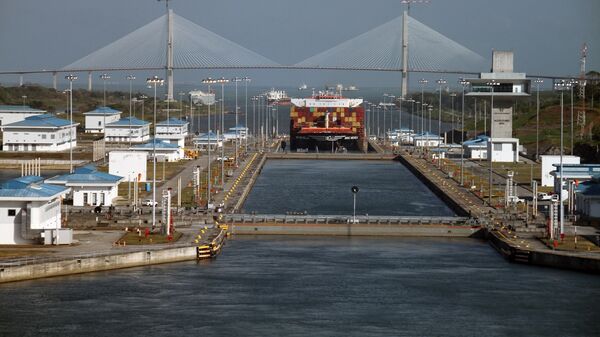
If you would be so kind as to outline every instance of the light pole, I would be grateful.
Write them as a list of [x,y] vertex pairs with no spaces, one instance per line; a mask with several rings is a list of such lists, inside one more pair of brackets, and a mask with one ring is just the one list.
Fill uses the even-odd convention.
[[237,77],[233,77],[230,81],[235,83],[235,128],[236,132],[235,143],[235,165],[237,168],[238,164],[239,141],[238,119],[238,83],[242,81],[242,78]]
[[258,101],[258,97],[256,96],[252,96],[251,99],[253,107],[253,129],[252,127],[253,143],[254,151],[256,151],[256,102]]
[[356,186],[352,186],[351,189],[351,191],[353,195],[353,218],[352,222],[353,224],[356,223],[356,196],[359,191],[359,188]]
[[465,131],[464,124],[465,116],[464,118],[465,108],[465,95],[466,87],[468,86],[469,82],[464,79],[460,79],[459,83],[462,87],[462,102],[461,109],[462,107],[461,118],[461,175],[460,179],[461,183],[461,186],[464,186],[464,145],[463,147],[464,141],[464,135]]
[[180,113],[179,117],[180,121],[182,119],[183,109],[183,98],[185,95],[185,93],[183,92],[179,92],[180,100]]
[[71,74],[68,75],[64,77],[69,81],[70,85],[69,92],[69,112],[70,124],[69,139],[70,145],[69,143],[70,152],[69,150],[70,166],[70,173],[73,173],[73,144],[72,140],[73,136],[73,100],[72,102],[73,95],[72,90],[73,92],[73,81],[77,80],[79,78],[75,75]]
[[573,88],[576,83],[576,82],[573,78],[569,81],[571,101],[570,112],[570,155],[573,155],[574,143],[574,124],[573,115],[574,103]]
[[[423,104],[421,108],[421,115],[423,119],[425,115],[424,113],[424,109],[426,105],[424,99],[424,89],[428,82],[429,81],[423,78],[424,79],[419,80],[419,82],[421,85],[421,101]],[[422,133],[424,132],[423,121],[422,119]]]
[[400,151],[402,148],[402,134],[403,136],[402,127],[402,104],[405,100],[405,98],[404,97],[400,97],[399,100],[399,131],[396,136],[397,138]]
[[[107,74],[105,73],[101,75],[100,74],[100,78],[103,82],[103,106],[106,107],[106,81],[111,77]],[[106,131],[106,112],[104,112],[103,115],[103,127],[104,141],[106,141],[106,136],[107,138]],[[104,157],[104,163],[106,163],[106,161],[105,156]]]
[[386,114],[387,110],[386,105],[386,99],[388,96],[388,94],[384,92],[383,97],[383,133],[384,145],[386,141]]
[[[438,133],[441,137],[442,132],[441,128],[442,112],[442,106],[441,108],[442,102],[441,103],[442,97],[442,87],[448,82],[444,79],[440,79],[436,81],[439,86],[439,102],[438,123]],[[441,141],[438,141],[438,168],[441,168]]]
[[141,119],[144,120],[145,116],[145,99],[149,98],[148,97],[144,95],[142,95],[138,98],[141,100],[142,106]]
[[164,84],[164,80],[158,76],[154,76],[147,79],[146,83],[154,87],[154,94],[153,117],[153,154],[152,158],[153,162],[153,170],[152,193],[152,229],[154,229],[156,225],[156,121],[157,99],[157,87],[158,85],[162,86]]
[[[207,106],[207,134],[206,132],[207,138],[207,154],[208,158],[207,173],[207,210],[210,211],[211,191],[211,144],[210,113],[211,115],[210,108],[210,103]],[[217,83],[217,80],[213,79],[209,77],[200,81],[204,84],[207,84],[207,88],[209,95],[211,91],[211,84]],[[218,146],[218,139],[216,139],[217,148]],[[223,161],[223,158],[220,159]]]
[[242,80],[244,82],[245,86],[245,126],[244,124],[245,130],[245,141],[244,139],[245,147],[245,151],[247,151],[247,146],[248,146],[247,142],[248,136],[248,129],[249,131],[248,124],[248,83],[252,80],[248,77],[243,77]]
[[563,172],[564,138],[564,91],[572,89],[572,82],[563,80],[561,80],[554,83],[554,90],[560,91],[561,95],[560,100],[561,109],[561,113],[560,140],[560,162],[559,189],[559,213],[560,233],[561,241],[564,237],[564,217],[563,194]]
[[[221,135],[223,138],[224,130],[224,103],[225,105],[224,88],[225,84],[229,82],[229,80],[224,78],[225,77],[222,77],[216,80],[216,82],[221,84],[221,124]],[[224,138],[222,143],[221,150],[221,186],[224,190],[224,147],[225,145],[224,140]]]
[[131,148],[132,142],[132,130],[131,126],[132,110],[132,104],[133,106],[132,97],[132,82],[137,78],[133,75],[129,75],[125,78],[129,81],[129,144]]
[[536,161],[539,161],[539,119],[540,105],[539,92],[540,86],[543,82],[543,80],[539,78],[538,78],[533,81],[536,85],[536,153],[535,157]]
[[500,85],[500,83],[494,80],[491,81],[486,84],[491,88],[490,123],[490,140],[488,157],[489,161],[489,205],[492,206],[492,201],[493,179],[493,137],[492,139],[493,133],[493,119],[494,121],[493,115],[494,93],[494,88]]
[[449,95],[451,98],[451,126],[452,130],[451,137],[451,143],[453,144],[455,143],[454,139],[455,123],[454,124],[455,119],[454,112],[455,114],[454,105],[454,100],[457,95],[457,94],[453,92]]

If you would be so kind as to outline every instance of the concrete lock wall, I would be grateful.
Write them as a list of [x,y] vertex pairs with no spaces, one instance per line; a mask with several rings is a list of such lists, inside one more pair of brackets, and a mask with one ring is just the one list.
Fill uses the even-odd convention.
[[40,278],[75,274],[140,266],[163,263],[191,260],[196,259],[196,246],[182,247],[148,251],[141,251],[114,255],[83,258],[77,258],[70,260],[20,266],[0,267],[0,283]]

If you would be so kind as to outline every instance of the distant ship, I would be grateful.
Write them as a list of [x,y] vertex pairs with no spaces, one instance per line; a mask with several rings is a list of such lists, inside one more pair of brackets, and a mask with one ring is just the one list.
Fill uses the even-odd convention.
[[271,89],[270,91],[266,93],[266,96],[269,104],[274,105],[289,105],[290,103],[290,99],[287,94],[286,91],[282,90]]
[[308,88],[306,84],[302,84],[298,89],[299,90],[307,90]]
[[195,91],[190,91],[189,94],[191,97],[191,99],[194,104],[213,105],[215,104],[215,94],[213,93],[204,92],[200,90],[193,90]]
[[364,126],[364,110],[362,106],[363,99],[345,98],[336,93],[326,91],[317,93],[308,98],[291,98],[290,121],[290,147],[292,151],[317,151],[336,152],[349,150],[367,152],[367,143]]
[[359,90],[356,86],[352,85],[345,87],[341,83],[340,85],[339,83],[334,86],[328,85],[325,86],[326,90],[334,91],[339,94],[344,91],[357,91]]

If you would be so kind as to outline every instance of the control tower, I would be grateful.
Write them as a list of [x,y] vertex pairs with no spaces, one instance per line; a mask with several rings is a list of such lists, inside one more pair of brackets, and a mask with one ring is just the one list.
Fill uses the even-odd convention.
[[493,100],[493,105],[491,115],[490,141],[488,143],[488,157],[494,162],[516,162],[519,158],[519,139],[513,137],[513,130],[512,126],[513,114],[513,105],[518,98],[530,97],[531,81],[527,79],[525,73],[517,73],[513,71],[513,52],[509,51],[493,51],[492,64],[492,68],[490,73],[481,73],[479,78],[467,79],[470,84],[470,91],[465,95],[468,96]]

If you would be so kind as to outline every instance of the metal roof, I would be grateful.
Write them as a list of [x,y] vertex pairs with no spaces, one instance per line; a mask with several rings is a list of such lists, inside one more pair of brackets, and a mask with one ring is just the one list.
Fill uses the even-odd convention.
[[11,127],[20,128],[34,127],[45,128],[57,128],[64,127],[72,125],[79,125],[79,123],[72,123],[68,120],[58,118],[53,115],[49,114],[42,114],[40,115],[30,116],[21,121],[9,124],[4,125],[4,128],[13,128]]
[[34,113],[38,113],[42,114],[47,112],[44,110],[36,109],[29,106],[21,105],[0,105],[0,112],[4,113],[5,112],[14,112],[16,113],[21,112]]
[[104,106],[102,107],[97,107],[96,109],[83,113],[85,115],[113,115],[120,114],[123,112],[109,107]]
[[77,184],[116,184],[125,178],[99,171],[92,165],[88,165],[74,170],[73,174],[66,174],[53,177],[45,180],[46,183],[55,184],[64,184],[68,185]]
[[467,141],[463,142],[463,145],[468,146],[476,146],[487,147],[487,142],[489,141],[489,137],[485,135],[480,135],[476,137]]
[[121,126],[125,126],[129,127],[130,125],[133,127],[138,127],[145,126],[151,124],[150,122],[144,121],[139,119],[135,117],[124,117],[126,118],[121,118],[120,120],[110,123],[109,123],[105,126],[109,127],[113,127],[117,126],[117,127]]
[[55,197],[68,192],[70,188],[48,184],[42,182],[43,178],[38,176],[26,176],[24,177],[17,178],[0,183],[0,200],[26,200],[51,199]]
[[[217,139],[217,135],[211,131],[210,132],[202,134],[194,139],[194,142],[203,141],[208,141],[210,137],[210,141],[223,140],[223,135],[219,135]],[[236,133],[231,133],[234,134]]]
[[155,148],[157,149],[164,150],[176,150],[180,147],[176,144],[173,144],[160,139],[151,139],[150,141],[146,143],[133,146],[129,149],[138,150],[151,150]]
[[157,123],[157,126],[183,126],[189,124],[189,122],[181,120],[182,119],[172,118],[167,119],[169,120],[162,121]]
[[426,132],[425,133],[421,133],[414,136],[413,139],[442,139],[444,138],[440,136],[432,133]]

